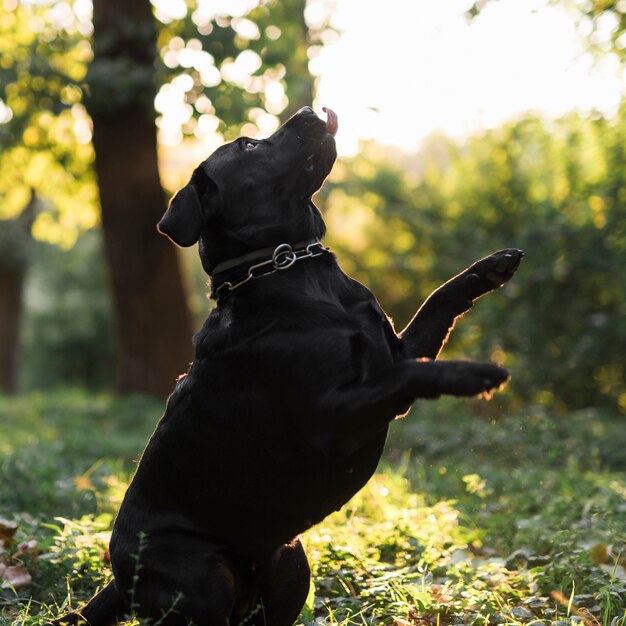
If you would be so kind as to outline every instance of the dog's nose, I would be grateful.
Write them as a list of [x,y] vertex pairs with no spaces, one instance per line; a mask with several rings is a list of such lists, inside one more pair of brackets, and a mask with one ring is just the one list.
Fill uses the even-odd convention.
[[301,108],[301,109],[297,111],[297,115],[308,115],[315,114],[311,107],[309,106],[305,106]]

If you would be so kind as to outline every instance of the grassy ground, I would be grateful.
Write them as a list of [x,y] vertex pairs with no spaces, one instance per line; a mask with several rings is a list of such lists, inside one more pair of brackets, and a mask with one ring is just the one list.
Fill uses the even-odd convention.
[[[540,407],[491,421],[500,410],[495,401],[487,405],[470,402],[442,401],[418,404],[407,418],[394,425],[381,469],[367,487],[341,510],[307,533],[304,539],[314,574],[312,590],[299,622],[306,624],[554,624],[561,625],[578,623],[626,626],[626,428],[623,420],[590,410],[555,419]],[[22,623],[35,626],[64,609],[77,606],[110,576],[107,551],[108,532],[133,466],[163,407],[142,397],[122,399],[66,392],[9,399],[0,397],[0,573],[5,581],[0,592],[0,624]]]

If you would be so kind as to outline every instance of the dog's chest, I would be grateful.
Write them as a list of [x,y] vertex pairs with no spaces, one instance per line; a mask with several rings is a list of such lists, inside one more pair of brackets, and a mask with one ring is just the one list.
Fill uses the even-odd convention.
[[355,379],[363,381],[369,378],[399,358],[401,346],[390,321],[375,302],[364,302],[356,307],[355,314],[351,316],[353,322],[353,331],[350,336],[350,360]]

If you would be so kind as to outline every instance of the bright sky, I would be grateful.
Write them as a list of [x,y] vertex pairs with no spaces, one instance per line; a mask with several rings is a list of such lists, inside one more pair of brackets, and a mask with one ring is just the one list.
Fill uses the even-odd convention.
[[[472,4],[467,0],[387,0],[380,2],[357,0],[337,0],[337,9],[332,23],[344,32],[338,42],[324,48],[312,67],[321,75],[315,109],[321,113],[321,106],[329,106],[338,112],[340,128],[337,138],[340,154],[354,153],[359,138],[371,138],[407,149],[416,149],[427,134],[439,130],[453,136],[462,136],[482,128],[496,125],[524,111],[535,110],[555,117],[575,108],[586,110],[594,108],[608,112],[616,107],[625,86],[618,64],[609,60],[597,65],[585,52],[572,16],[562,8],[547,5],[546,0],[500,0],[489,5],[477,20],[469,26],[463,12]],[[316,18],[314,7],[309,17]]]

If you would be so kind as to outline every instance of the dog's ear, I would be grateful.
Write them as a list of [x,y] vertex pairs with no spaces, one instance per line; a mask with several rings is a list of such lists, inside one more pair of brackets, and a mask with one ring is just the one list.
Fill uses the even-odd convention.
[[191,182],[176,193],[171,200],[168,209],[157,225],[158,231],[166,236],[177,245],[184,247],[188,247],[196,243],[199,239],[202,222],[202,212],[200,199],[195,185]]
[[205,193],[211,181],[200,165],[193,174],[190,182],[173,196],[166,212],[157,226],[159,232],[165,235],[176,244],[182,247],[188,247],[196,243],[200,237],[203,220],[203,208],[201,198]]

